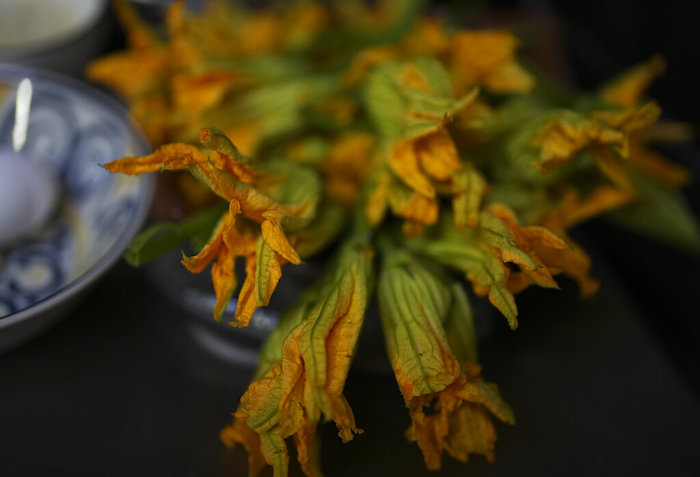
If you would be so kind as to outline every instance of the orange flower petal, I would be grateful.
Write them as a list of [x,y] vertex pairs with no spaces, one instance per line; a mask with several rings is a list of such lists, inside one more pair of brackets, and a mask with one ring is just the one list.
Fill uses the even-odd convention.
[[691,180],[691,174],[689,170],[679,164],[672,162],[653,150],[645,148],[633,141],[631,144],[630,159],[630,164],[658,182],[668,187],[675,188],[680,188],[689,184]]
[[540,133],[533,138],[533,144],[541,148],[540,159],[533,164],[544,172],[574,159],[579,152],[593,143],[604,144],[615,144],[622,148],[626,138],[622,132],[603,128],[596,122],[582,120],[576,123],[559,120],[554,120],[549,123]]
[[488,89],[496,93],[527,93],[531,91],[535,85],[535,81],[532,75],[525,70],[525,69],[513,60],[503,65],[484,78],[484,86]]
[[256,259],[255,254],[246,255],[246,277],[239,293],[235,315],[236,321],[229,322],[229,325],[237,327],[243,327],[247,326],[254,312],[259,306],[255,296],[256,274]]
[[437,223],[439,212],[439,206],[437,200],[428,198],[418,193],[412,193],[407,196],[404,194],[393,193],[390,191],[389,199],[392,209],[395,214],[408,220],[423,224],[430,225]]
[[435,198],[435,190],[430,181],[421,170],[419,166],[419,160],[412,141],[398,141],[394,147],[389,159],[389,165],[393,171],[404,182],[417,192],[428,198]]
[[470,164],[465,164],[467,166],[453,174],[452,179],[452,199],[454,223],[458,230],[463,231],[465,226],[471,228],[478,226],[481,205],[483,197],[488,191],[488,184],[481,174]]
[[227,447],[232,448],[239,444],[243,445],[248,454],[248,461],[249,475],[254,476],[258,475],[266,465],[266,461],[261,450],[260,436],[247,425],[244,419],[239,414],[230,425],[226,426],[220,433],[220,439]]
[[659,55],[655,55],[650,60],[631,69],[616,78],[602,89],[600,94],[603,99],[615,105],[628,108],[637,105],[648,88],[651,84],[665,69],[665,60]]
[[192,273],[200,273],[210,264],[223,248],[223,234],[227,219],[227,216],[223,216],[217,225],[211,239],[209,241],[202,249],[199,253],[191,257],[183,257],[181,263]]
[[169,144],[160,147],[153,153],[147,156],[137,157],[129,157],[110,162],[103,165],[108,171],[134,175],[146,173],[157,172],[165,169],[170,170],[185,170],[190,164],[198,162],[206,162],[207,156],[198,149],[196,147],[182,144]]
[[235,272],[235,255],[232,254],[227,247],[222,247],[218,254],[216,262],[213,264],[211,273],[215,294],[217,299],[214,309],[214,318],[219,321],[225,310],[231,297],[237,286],[237,280]]
[[376,177],[374,186],[369,192],[365,207],[365,214],[371,227],[375,227],[382,221],[385,215],[388,203],[391,180],[389,174],[380,170]]
[[447,181],[462,167],[457,150],[449,133],[445,129],[418,139],[415,141],[414,145],[421,169],[428,175],[439,181]]
[[263,214],[265,219],[261,225],[262,235],[264,239],[270,246],[276,252],[286,260],[294,264],[301,264],[301,259],[298,253],[291,245],[281,225],[281,214],[271,211]]

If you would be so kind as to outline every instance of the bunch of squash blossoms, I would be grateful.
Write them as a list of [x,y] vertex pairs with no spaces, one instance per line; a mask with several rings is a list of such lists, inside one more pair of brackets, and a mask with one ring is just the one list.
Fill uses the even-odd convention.
[[[659,56],[637,66],[592,93],[574,94],[549,88],[516,57],[520,41],[508,31],[457,28],[428,13],[421,1],[278,2],[264,9],[249,9],[214,0],[199,11],[188,11],[182,1],[171,5],[163,24],[149,25],[126,2],[114,5],[127,33],[128,48],[95,61],[88,69],[88,78],[113,88],[127,99],[132,113],[157,148],[150,156],[121,158],[104,166],[111,172],[138,174],[168,171],[190,179],[187,195],[200,197],[202,187],[218,198],[176,223],[157,224],[136,238],[130,250],[132,263],[140,263],[187,238],[206,236],[196,254],[182,257],[182,265],[195,274],[210,269],[216,300],[213,319],[220,320],[231,300],[237,302],[230,326],[245,327],[257,308],[267,306],[286,267],[301,265],[323,251],[324,275],[285,312],[261,349],[257,371],[221,438],[227,446],[243,445],[248,452],[251,476],[272,465],[275,476],[286,476],[289,463],[288,445],[293,442],[302,470],[309,476],[321,475],[315,430],[321,421],[333,421],[344,443],[362,432],[343,391],[370,299],[376,295],[388,356],[412,422],[405,436],[418,444],[428,469],[440,469],[443,452],[463,462],[476,453],[493,460],[496,432],[491,418],[514,424],[514,414],[495,386],[481,377],[471,300],[485,296],[514,330],[518,325],[515,294],[533,285],[557,289],[557,275],[569,275],[585,298],[598,290],[588,255],[568,234],[573,226],[600,215],[692,251],[700,250],[698,229],[678,191],[690,179],[687,171],[650,148],[651,142],[683,140],[689,135],[685,125],[660,121],[660,106],[644,97],[647,87],[666,67]],[[245,261],[245,278],[236,276],[235,262]]]

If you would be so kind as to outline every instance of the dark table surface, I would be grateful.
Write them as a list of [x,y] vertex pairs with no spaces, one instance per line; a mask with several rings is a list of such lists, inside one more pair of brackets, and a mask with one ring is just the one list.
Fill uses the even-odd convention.
[[[494,465],[477,456],[464,465],[445,458],[442,472],[428,473],[416,446],[402,437],[409,419],[392,375],[352,370],[345,390],[360,426],[367,431],[345,446],[338,441],[333,424],[322,426],[323,466],[328,476],[440,475],[517,476],[699,476],[700,403],[690,384],[640,318],[639,303],[603,260],[595,269],[605,286],[592,300],[579,301],[574,285],[566,281],[562,291],[534,290],[519,296],[521,327],[512,333],[500,317],[493,315],[492,331],[480,343],[485,378],[499,383],[502,392],[516,410],[517,426],[498,425],[497,459]],[[229,451],[218,441],[218,431],[228,423],[253,369],[221,358],[200,345],[190,332],[193,318],[159,294],[148,273],[118,264],[61,323],[25,346],[0,357],[0,475],[39,476],[43,475],[246,476],[246,455],[241,449]]]
[[[364,433],[345,446],[337,439],[333,424],[322,426],[323,466],[328,476],[583,476],[700,476],[700,397],[699,355],[700,330],[694,309],[698,295],[698,261],[648,248],[646,243],[630,248],[629,237],[609,237],[596,259],[596,273],[604,284],[599,294],[589,301],[579,301],[574,284],[564,282],[562,291],[530,290],[518,297],[521,328],[512,333],[499,316],[490,316],[492,332],[480,341],[485,379],[497,382],[516,412],[517,426],[496,425],[499,433],[495,464],[476,456],[466,465],[445,458],[442,472],[427,472],[417,447],[402,436],[410,420],[392,375],[353,369],[345,391]],[[241,449],[229,451],[219,442],[218,431],[228,423],[253,371],[252,366],[225,359],[204,347],[192,332],[196,319],[164,297],[161,286],[156,287],[147,271],[134,269],[119,263],[64,320],[46,333],[18,349],[0,357],[0,476],[244,476],[247,470],[246,455]],[[679,102],[696,114],[697,97]],[[677,117],[688,120],[682,108],[670,109]],[[665,28],[657,30],[666,38],[677,38]],[[696,154],[686,165],[697,171]],[[596,9],[590,9],[594,18],[608,18]],[[587,23],[578,14],[569,16],[578,24]],[[672,51],[697,53],[697,49],[684,47]],[[691,193],[697,210],[697,186]]]

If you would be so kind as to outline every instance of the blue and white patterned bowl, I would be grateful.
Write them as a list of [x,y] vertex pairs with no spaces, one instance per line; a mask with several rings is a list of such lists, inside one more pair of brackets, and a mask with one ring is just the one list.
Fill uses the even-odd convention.
[[55,213],[37,236],[0,253],[0,352],[4,352],[26,341],[58,320],[87,289],[117,261],[146,218],[153,192],[153,179],[149,177],[131,177],[109,173],[99,165],[124,156],[147,154],[150,148],[128,119],[126,111],[117,101],[85,84],[54,75],[0,64],[0,148],[10,148],[14,121],[15,91],[21,79],[28,77],[34,85],[24,156],[52,170],[60,182],[61,198]]

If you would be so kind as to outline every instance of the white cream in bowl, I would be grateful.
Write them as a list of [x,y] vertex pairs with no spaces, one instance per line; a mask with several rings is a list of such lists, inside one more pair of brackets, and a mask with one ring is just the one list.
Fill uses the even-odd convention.
[[76,76],[81,76],[85,66],[90,60],[102,53],[107,46],[112,30],[106,13],[109,5],[108,0],[0,0],[0,63],[7,63],[26,67],[52,70]]
[[1,0],[0,5],[0,50],[26,50],[45,47],[52,43],[60,43],[82,32],[94,24],[103,11],[105,2],[93,0]]
[[36,233],[46,221],[55,207],[58,199],[58,183],[49,171],[33,163],[11,150],[0,149],[0,193],[2,200],[0,207],[0,250],[13,245],[25,238],[29,238]]

